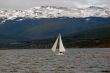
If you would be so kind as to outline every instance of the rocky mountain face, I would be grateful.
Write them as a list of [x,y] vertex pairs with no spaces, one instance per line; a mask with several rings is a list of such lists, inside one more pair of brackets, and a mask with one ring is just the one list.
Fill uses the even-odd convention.
[[62,7],[48,6],[43,6],[39,7],[35,7],[25,10],[8,9],[0,9],[0,18],[7,19],[11,19],[11,20],[19,17],[28,18],[49,18],[64,17],[71,17],[69,18],[74,17],[91,17],[89,16],[96,17],[109,17],[110,15],[110,9],[102,7],[99,7],[91,6],[87,8],[78,8],[70,9]]

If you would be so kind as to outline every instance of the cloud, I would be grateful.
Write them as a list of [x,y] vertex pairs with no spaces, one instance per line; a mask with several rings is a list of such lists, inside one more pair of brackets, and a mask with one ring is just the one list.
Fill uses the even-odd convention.
[[67,7],[71,8],[78,7],[86,7],[92,5],[101,6],[105,6],[110,7],[110,0],[0,0],[0,8],[11,8],[22,9],[26,9],[37,6],[48,5],[49,5],[53,6],[51,5],[56,6]]

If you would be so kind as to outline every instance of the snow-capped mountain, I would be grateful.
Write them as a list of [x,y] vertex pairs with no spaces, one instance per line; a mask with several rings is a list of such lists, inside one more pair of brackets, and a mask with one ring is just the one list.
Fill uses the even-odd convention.
[[62,7],[48,6],[43,6],[39,7],[35,7],[25,10],[8,9],[0,9],[0,18],[5,19],[12,19],[10,20],[17,18],[17,17],[32,18],[49,18],[64,17],[71,17],[69,18],[74,17],[91,17],[89,16],[96,17],[110,17],[110,9],[102,7],[99,7],[91,6],[87,8],[78,8],[70,9]]
[[[0,9],[0,44],[1,46],[6,44],[7,43],[11,42],[12,43],[18,41],[32,40],[39,39],[43,39],[47,38],[54,37],[60,33],[64,36],[72,33],[76,38],[80,39],[84,38],[85,39],[95,39],[99,38],[100,39],[107,38],[109,37],[108,33],[110,32],[109,30],[110,26],[110,11],[108,8],[102,7],[96,7],[92,6],[87,8],[78,8],[70,9],[62,7],[48,6],[42,6],[40,7],[36,7],[25,10],[7,9]],[[83,35],[82,33],[86,32],[88,33],[90,29],[91,32],[89,34],[93,36],[87,37],[90,36],[85,34]],[[107,32],[107,34],[103,35],[103,37],[101,33],[105,33],[103,32]],[[99,37],[94,37],[97,36]],[[101,35],[98,35],[99,34]],[[3,43],[5,44],[2,44]]]

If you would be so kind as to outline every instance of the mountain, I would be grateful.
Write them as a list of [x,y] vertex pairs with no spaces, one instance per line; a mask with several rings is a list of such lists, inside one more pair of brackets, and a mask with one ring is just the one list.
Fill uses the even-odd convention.
[[[92,7],[84,8],[80,8],[70,9],[62,7],[48,6],[42,6],[40,7],[36,7],[25,10],[7,9],[0,9],[0,47],[9,47],[11,43],[11,47],[14,46],[15,46],[15,44],[19,45],[20,47],[28,45],[28,46],[33,44],[35,42],[39,42],[39,40],[42,41],[39,45],[43,44],[45,41],[45,39],[48,41],[48,40],[52,39],[60,33],[62,34],[62,37],[66,37],[64,38],[69,40],[65,40],[68,44],[66,45],[73,43],[74,39],[78,39],[75,41],[80,41],[81,38],[85,40],[86,39],[98,39],[102,38],[106,39],[106,38],[110,39],[109,33],[110,21],[110,11],[108,8],[91,6]],[[46,42],[45,44],[47,44],[47,42]],[[70,38],[72,39],[69,39]]]
[[[31,19],[33,18],[24,18],[26,19],[21,18],[17,18],[12,20],[8,20],[1,24],[0,25],[0,35],[2,35],[2,38],[0,38],[1,39],[3,39],[5,37],[12,39],[23,40],[27,40],[27,39],[31,40],[36,39],[48,38],[59,34],[60,32],[62,35],[66,35],[72,33],[77,33],[83,31],[87,31],[89,29],[93,29],[97,27],[103,27],[107,26],[108,28],[110,25],[110,17],[106,18],[97,17],[93,17],[79,18],[73,18],[61,17],[59,18],[40,18],[42,19],[35,18]],[[24,20],[21,21],[17,21],[21,19],[22,19]]]
[[[8,9],[0,9],[0,18],[8,20],[6,19],[8,19],[12,20],[18,18],[18,17],[29,18],[51,18],[64,17],[68,17],[72,18],[73,17],[91,17],[89,16],[96,17],[110,17],[110,9],[103,7],[99,7],[91,6],[87,8],[78,8],[70,9],[63,7],[48,6],[42,6],[40,7],[35,7],[25,10]],[[22,20],[21,18],[20,21]],[[2,21],[3,22],[6,20]]]
[[64,38],[64,42],[67,47],[82,47],[80,48],[84,47],[82,48],[88,47],[93,48],[91,47],[105,48],[110,48],[110,44],[109,46],[110,42],[110,26],[108,27],[109,26],[105,26],[103,27],[99,27],[91,29],[89,29],[86,31],[84,31],[77,33],[70,34],[64,37],[62,38]]

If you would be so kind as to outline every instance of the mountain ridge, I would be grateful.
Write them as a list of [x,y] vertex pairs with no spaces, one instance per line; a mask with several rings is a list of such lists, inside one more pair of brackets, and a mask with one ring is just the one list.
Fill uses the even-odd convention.
[[84,17],[82,18],[87,17],[110,17],[110,9],[104,7],[100,7],[92,6],[85,8],[75,8],[71,9],[64,7],[49,6],[41,6],[39,7],[35,7],[25,10],[10,9],[0,9],[0,18],[4,19],[5,20],[11,20],[15,19],[19,17],[28,18],[50,18],[65,17],[71,17],[69,18],[75,17],[77,18]]
[[[45,46],[49,44],[49,42],[47,41],[52,41],[51,38],[53,38],[59,34],[60,33],[62,34],[62,38],[63,37],[67,35],[67,40],[65,37],[64,41],[65,43],[65,38],[69,46],[71,47],[72,45],[72,43],[74,43],[78,41],[79,46],[83,43],[92,43],[92,39],[94,43],[95,41],[94,37],[95,38],[104,38],[104,43],[105,43],[107,38],[110,39],[109,28],[107,27],[110,27],[110,11],[108,8],[102,7],[96,7],[92,6],[87,8],[82,8],[70,9],[59,7],[48,6],[44,6],[40,7],[36,7],[25,10],[10,10],[4,9],[0,10],[0,47],[11,47],[16,46],[16,48],[20,48],[24,46],[25,48],[30,46],[30,48],[32,44],[39,44],[36,46],[41,46],[45,45]],[[86,38],[80,42],[80,40],[81,39],[77,40],[78,36],[80,38]],[[99,39],[102,41],[103,43],[103,39]],[[41,40],[41,44],[40,41],[37,40]],[[39,42],[37,43],[33,43],[35,42]],[[73,40],[76,39],[76,41]],[[99,28],[101,29],[96,29]],[[103,35],[104,32],[104,37]],[[74,36],[72,37],[69,36]],[[68,38],[69,37],[70,37],[70,39]],[[102,33],[102,37],[101,35]],[[45,40],[46,38],[47,40]],[[69,43],[70,41],[70,45]],[[72,35],[71,34],[72,32]],[[89,34],[91,35],[88,35]]]
[[0,24],[0,34],[3,34],[11,36],[17,35],[16,36],[16,37],[20,38],[18,37],[23,38],[24,36],[24,40],[26,38],[30,39],[29,38],[33,39],[44,38],[44,36],[46,37],[50,36],[54,36],[60,33],[63,35],[64,34],[69,33],[73,33],[88,30],[86,29],[91,29],[97,27],[99,27],[110,26],[110,16],[109,18],[93,17],[89,17],[85,18],[48,18],[36,19],[38,18],[32,19],[28,18],[21,21],[17,21],[20,19],[21,19],[23,18],[19,18],[12,20],[8,20],[5,22]]

